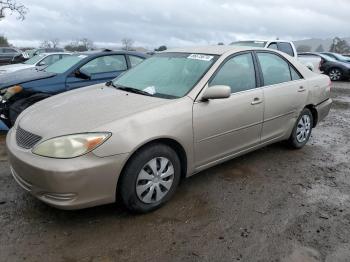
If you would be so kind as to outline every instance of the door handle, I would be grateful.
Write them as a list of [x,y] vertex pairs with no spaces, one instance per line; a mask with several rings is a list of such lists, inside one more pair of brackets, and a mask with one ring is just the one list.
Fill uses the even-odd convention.
[[307,90],[302,86],[300,86],[298,92],[303,92]]
[[260,98],[257,97],[255,98],[254,99],[251,103],[251,105],[255,105],[259,104],[263,102]]

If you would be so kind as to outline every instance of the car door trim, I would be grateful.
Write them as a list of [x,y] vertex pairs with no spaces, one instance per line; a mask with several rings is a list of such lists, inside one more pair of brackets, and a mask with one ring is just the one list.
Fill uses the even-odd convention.
[[229,134],[245,129],[258,125],[262,124],[263,123],[262,121],[251,124],[247,125],[246,125],[242,127],[238,128],[223,132],[222,133],[210,136],[197,141],[196,142],[196,143],[200,143],[209,140],[219,137]]

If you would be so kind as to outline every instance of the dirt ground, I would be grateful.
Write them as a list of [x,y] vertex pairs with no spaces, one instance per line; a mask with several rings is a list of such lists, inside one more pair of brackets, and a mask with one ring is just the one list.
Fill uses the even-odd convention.
[[350,261],[350,82],[336,83],[333,90],[334,106],[326,120],[314,130],[311,140],[304,149],[296,151],[290,150],[282,143],[273,145],[228,162],[187,179],[181,185],[175,197],[164,207],[150,214],[134,216],[128,213],[119,205],[110,205],[77,211],[62,211],[49,207],[35,199],[19,187],[12,178],[6,158],[1,151],[0,174],[0,261],[46,261],[81,262],[136,261],[264,261],[278,262]]

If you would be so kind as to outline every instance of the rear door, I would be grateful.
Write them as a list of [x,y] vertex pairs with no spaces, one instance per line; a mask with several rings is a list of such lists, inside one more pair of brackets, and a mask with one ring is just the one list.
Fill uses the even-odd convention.
[[300,112],[306,103],[307,93],[306,84],[300,73],[284,58],[277,54],[266,51],[260,51],[256,53],[259,63],[264,86],[263,88],[265,105],[264,114],[264,120],[261,141],[262,143],[282,137],[287,134],[286,133],[294,124]]
[[86,72],[91,75],[91,79],[84,79],[77,77],[74,73],[70,75],[67,79],[66,84],[68,90],[90,85],[106,82],[113,79],[123,72],[128,69],[127,63],[125,55],[108,55],[95,58],[86,63],[85,65],[81,66],[79,70]]
[[263,92],[261,88],[257,88],[257,80],[253,55],[249,52],[233,56],[223,64],[208,83],[209,87],[217,85],[226,85],[231,87],[232,94],[229,98],[205,101],[198,101],[194,103],[193,110],[193,124],[195,145],[195,152],[196,166],[199,167],[209,163],[232,155],[243,150],[257,145],[260,141],[260,136],[262,127],[263,113]]

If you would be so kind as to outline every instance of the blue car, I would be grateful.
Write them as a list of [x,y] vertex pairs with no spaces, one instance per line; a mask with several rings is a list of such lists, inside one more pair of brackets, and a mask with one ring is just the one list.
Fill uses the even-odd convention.
[[0,130],[5,131],[13,125],[18,115],[25,109],[31,105],[50,96],[74,89],[91,85],[110,81],[125,71],[135,66],[147,58],[147,55],[138,52],[105,50],[101,51],[86,52],[74,54],[55,63],[42,70],[34,69],[30,69],[22,70],[0,76]]

